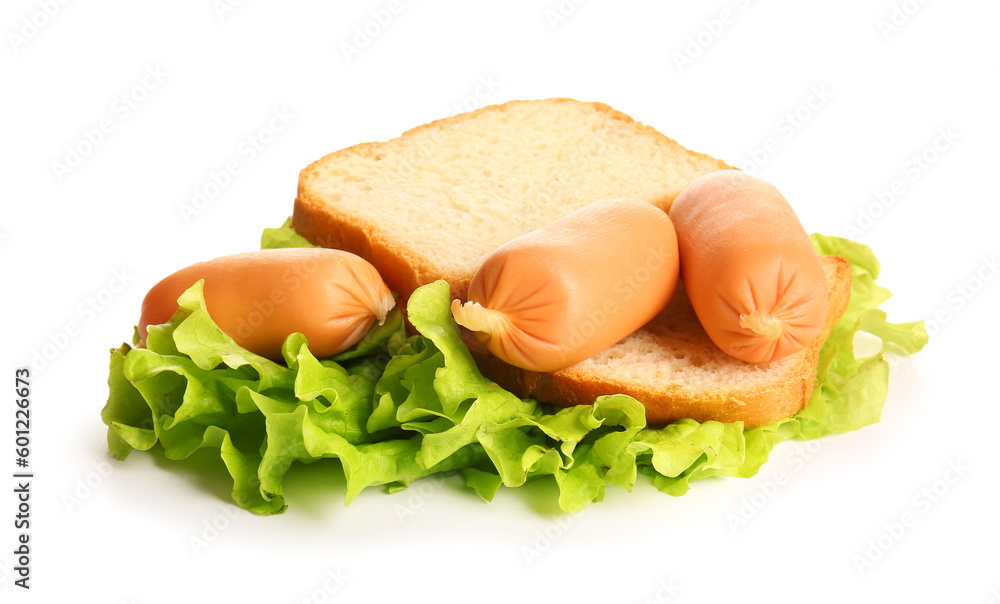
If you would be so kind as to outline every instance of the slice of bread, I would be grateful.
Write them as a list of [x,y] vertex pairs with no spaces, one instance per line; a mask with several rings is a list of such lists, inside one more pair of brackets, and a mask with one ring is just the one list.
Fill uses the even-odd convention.
[[353,252],[369,260],[404,301],[415,288],[442,278],[451,283],[453,296],[464,300],[468,284],[486,256],[508,240],[549,223],[591,202],[611,197],[634,197],[667,209],[687,183],[705,173],[731,167],[721,161],[688,150],[662,134],[605,105],[568,99],[550,99],[534,101],[514,101],[443,119],[416,128],[389,142],[360,144],[322,157],[301,172],[293,216],[293,228],[314,244]]
[[[453,297],[464,301],[468,285],[484,258],[503,243],[552,221],[588,203],[610,197],[634,197],[667,209],[686,184],[704,173],[731,167],[719,160],[687,150],[674,141],[603,104],[561,99],[514,101],[426,124],[388,142],[360,144],[326,156],[301,171],[292,227],[314,244],[351,251],[370,261],[404,303],[415,288],[442,278],[450,283]],[[649,423],[663,423],[686,417],[698,420],[742,421],[751,428],[791,415],[807,403],[815,378],[819,350],[846,305],[850,290],[850,265],[843,257],[822,257],[828,276],[830,303],[825,328],[808,348],[776,362],[752,365],[727,356],[709,340],[682,291],[650,324],[589,360],[554,373],[535,373],[515,368],[494,357],[467,331],[464,337],[484,374],[516,394],[562,405],[589,403],[602,394],[627,393],[645,404]]]
[[495,357],[467,330],[463,336],[484,375],[519,396],[562,405],[589,404],[600,395],[621,393],[630,395],[644,404],[648,423],[661,424],[684,418],[698,420],[743,421],[748,428],[760,426],[791,415],[805,407],[812,393],[820,349],[849,302],[851,283],[851,264],[840,256],[821,256],[827,278],[829,303],[826,320],[820,333],[805,349],[776,361],[758,364],[744,362],[727,355],[712,342],[698,320],[685,293],[680,289],[665,309],[644,327],[593,357],[568,368],[550,373],[536,373],[514,367]]

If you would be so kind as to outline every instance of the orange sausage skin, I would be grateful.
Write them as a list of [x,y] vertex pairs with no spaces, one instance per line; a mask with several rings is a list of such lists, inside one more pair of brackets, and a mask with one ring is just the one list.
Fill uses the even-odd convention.
[[708,174],[691,182],[674,201],[669,212],[677,230],[682,281],[692,305],[704,329],[716,345],[735,358],[754,363],[774,361],[801,350],[818,335],[826,318],[828,299],[825,272],[804,228],[787,201],[775,187],[765,181],[736,170],[725,170]]
[[203,291],[208,314],[222,331],[247,350],[276,361],[282,361],[281,346],[288,335],[299,331],[306,336],[311,352],[318,358],[328,357],[349,347],[362,338],[375,321],[382,322],[395,303],[394,298],[373,266],[358,256],[339,250],[303,248],[288,248],[237,254],[195,264],[175,272],[155,285],[144,298],[138,328],[142,347],[146,344],[147,326],[167,323],[178,308],[177,300],[183,292],[199,280],[204,279]]
[[507,242],[488,257],[472,279],[464,307],[457,299],[451,305],[457,322],[475,332],[476,337],[497,357],[520,368],[541,372],[558,370],[585,360],[635,331],[663,309],[674,293],[680,280],[675,231],[666,212],[648,203],[630,199],[610,199],[589,204],[548,225]]

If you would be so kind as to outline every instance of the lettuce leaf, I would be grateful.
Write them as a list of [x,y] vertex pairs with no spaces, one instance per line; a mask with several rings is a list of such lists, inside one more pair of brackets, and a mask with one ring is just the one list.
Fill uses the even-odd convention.
[[[888,388],[887,352],[914,354],[928,341],[922,322],[893,324],[878,307],[891,293],[875,283],[880,267],[869,247],[842,238],[814,235],[811,240],[819,253],[841,255],[851,261],[853,281],[850,304],[820,353],[816,383],[808,406],[793,417],[749,430],[740,423],[682,420],[663,427],[647,427],[642,404],[626,395],[603,396],[590,405],[561,408],[518,397],[481,376],[450,314],[450,287],[442,280],[417,289],[407,303],[408,318],[418,333],[407,337],[400,309],[353,347],[329,359],[315,359],[303,334],[290,334],[281,348],[285,363],[276,363],[242,349],[216,326],[206,312],[201,281],[180,296],[178,311],[167,324],[150,328],[145,350],[125,345],[111,352],[108,401],[102,412],[111,453],[122,460],[134,449],[147,450],[159,443],[168,459],[182,459],[203,448],[217,449],[233,481],[232,499],[241,507],[263,515],[285,511],[282,480],[293,463],[314,463],[326,458],[338,458],[346,479],[347,504],[366,488],[381,485],[390,493],[407,487],[412,481],[438,473],[461,473],[467,486],[490,501],[502,486],[517,487],[534,480],[553,480],[559,491],[558,506],[572,513],[604,498],[608,484],[631,491],[641,473],[658,489],[673,496],[686,493],[692,481],[711,476],[750,477],[757,473],[777,444],[790,438],[807,439],[854,430],[878,421]],[[281,228],[265,230],[262,248],[309,246],[286,222]],[[863,359],[855,356],[852,339],[863,330],[882,340],[882,350]]]
[[261,249],[267,249],[313,247],[317,247],[296,232],[291,226],[292,218],[288,217],[280,228],[265,228],[261,237]]

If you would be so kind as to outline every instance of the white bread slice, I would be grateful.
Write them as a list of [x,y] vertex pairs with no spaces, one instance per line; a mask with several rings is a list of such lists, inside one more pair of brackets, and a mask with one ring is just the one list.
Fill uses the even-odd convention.
[[[667,209],[688,182],[710,171],[730,168],[724,162],[687,150],[669,138],[602,104],[560,99],[536,101],[514,101],[426,124],[388,142],[360,144],[326,156],[301,171],[292,227],[314,244],[351,251],[369,260],[404,302],[416,287],[442,278],[450,282],[453,297],[464,300],[468,285],[483,259],[506,241],[548,223],[588,203],[610,197],[635,197]],[[850,290],[850,265],[843,257],[822,257],[828,276],[830,303],[825,328],[807,349],[770,364],[749,364],[728,356],[710,341],[682,292],[648,325],[587,361],[554,373],[534,373],[508,365],[488,352],[468,331],[464,337],[484,374],[517,395],[563,405],[586,404],[603,394],[626,393],[644,403],[649,423],[663,423],[686,417],[698,420],[741,421],[752,428],[793,414],[808,402],[815,378],[819,350],[846,305]]]
[[387,142],[360,144],[325,156],[301,171],[292,228],[314,244],[353,252],[369,260],[404,301],[415,288],[442,278],[451,283],[453,297],[465,299],[466,287],[486,256],[508,240],[549,223],[591,202],[611,197],[630,197],[648,201],[666,210],[689,181],[708,172],[729,168],[724,162],[688,150],[662,134],[605,105],[568,99],[513,101],[425,124]]

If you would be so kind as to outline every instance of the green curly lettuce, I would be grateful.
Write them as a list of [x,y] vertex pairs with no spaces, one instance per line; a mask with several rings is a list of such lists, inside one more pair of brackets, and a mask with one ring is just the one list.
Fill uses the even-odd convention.
[[[414,480],[440,473],[461,473],[467,486],[489,501],[501,487],[517,487],[535,479],[553,480],[559,490],[558,505],[570,513],[604,498],[608,484],[631,491],[640,472],[665,494],[682,495],[693,480],[715,475],[747,478],[757,473],[775,445],[790,438],[807,439],[854,430],[879,420],[888,389],[888,365],[883,353],[915,354],[928,340],[922,322],[892,324],[878,307],[891,294],[875,282],[880,266],[868,246],[840,238],[815,235],[811,238],[819,254],[839,254],[852,262],[851,300],[820,353],[816,382],[808,406],[793,417],[748,430],[739,422],[680,420],[664,427],[647,427],[643,405],[626,395],[602,396],[590,405],[561,408],[518,397],[481,376],[450,313],[450,288],[443,280],[416,289],[407,303],[408,319],[418,333],[407,337],[399,308],[350,349],[326,360],[314,358],[303,334],[290,334],[281,349],[284,362],[279,364],[244,350],[216,326],[206,312],[200,281],[181,296],[177,313],[165,325],[150,327],[146,348],[121,347],[111,352],[108,401],[102,413],[111,453],[123,460],[133,449],[147,450],[159,443],[168,459],[182,459],[202,448],[217,449],[233,481],[232,499],[241,507],[260,514],[281,513],[286,507],[281,482],[292,464],[337,458],[345,475],[347,503],[367,487],[382,486],[390,492],[405,488]],[[262,248],[310,245],[286,224],[264,232]],[[856,359],[852,339],[863,330],[883,340],[882,351]]]

